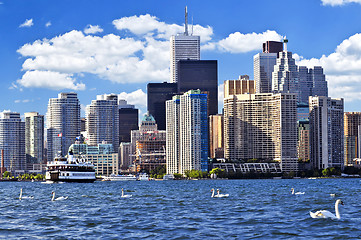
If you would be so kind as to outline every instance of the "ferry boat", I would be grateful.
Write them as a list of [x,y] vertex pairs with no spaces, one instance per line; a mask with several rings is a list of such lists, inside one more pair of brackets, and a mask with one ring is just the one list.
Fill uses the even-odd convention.
[[146,173],[142,173],[138,176],[138,180],[143,181],[149,181],[149,175]]
[[104,176],[103,181],[133,181],[137,180],[136,176],[131,174],[127,175],[116,175],[112,174],[108,177],[105,177]]
[[62,156],[54,158],[54,161],[48,162],[46,171],[46,175],[45,180],[51,182],[93,182],[96,180],[95,173],[94,165],[90,162],[89,162],[84,158],[78,159],[74,159],[72,151],[70,151],[67,158]]

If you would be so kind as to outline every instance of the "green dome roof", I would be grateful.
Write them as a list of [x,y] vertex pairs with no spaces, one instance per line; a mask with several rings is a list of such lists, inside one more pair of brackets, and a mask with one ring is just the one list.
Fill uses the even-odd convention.
[[148,111],[146,114],[144,114],[142,121],[142,122],[149,121],[155,121],[154,117],[150,114],[149,113]]

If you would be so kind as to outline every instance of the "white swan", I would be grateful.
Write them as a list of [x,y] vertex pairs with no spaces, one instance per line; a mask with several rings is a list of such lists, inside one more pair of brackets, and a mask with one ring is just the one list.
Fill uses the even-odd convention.
[[53,191],[52,194],[53,195],[51,201],[60,201],[68,199],[68,196],[64,196],[66,197],[62,196],[57,198],[55,198],[55,191]]
[[124,191],[122,187],[122,193],[121,197],[124,198],[129,198],[133,196],[131,195],[124,195]]
[[291,193],[294,195],[302,195],[306,193],[304,192],[296,192],[296,194],[294,188],[291,188]]
[[35,197],[31,196],[22,196],[22,187],[20,190],[19,200],[26,199],[32,199]]
[[335,197],[337,195],[333,193],[330,194],[331,197]]
[[340,219],[340,215],[338,207],[339,204],[344,205],[342,201],[339,198],[335,203],[335,211],[336,215],[326,210],[320,210],[316,212],[310,212],[310,216],[313,218],[327,218],[336,219]]
[[215,190],[213,189],[211,189],[212,193],[211,197],[213,198],[214,197],[220,198],[225,197],[229,197],[229,194],[220,194],[220,190],[218,189],[217,188],[217,193],[215,196],[214,192],[215,194]]

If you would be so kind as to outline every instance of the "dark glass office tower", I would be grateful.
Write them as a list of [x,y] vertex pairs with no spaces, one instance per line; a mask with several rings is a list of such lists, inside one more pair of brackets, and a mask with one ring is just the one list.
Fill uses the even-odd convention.
[[177,94],[177,83],[169,83],[166,82],[162,83],[149,83],[147,86],[147,105],[148,111],[154,118],[158,126],[159,131],[160,130],[166,130],[166,109],[165,102],[172,99],[172,96]]
[[263,53],[275,53],[279,54],[278,53],[283,51],[283,42],[271,41],[265,41],[267,42],[263,43]]
[[180,60],[178,63],[178,91],[180,95],[192,89],[200,89],[203,93],[207,93],[208,99],[208,116],[218,114],[218,79],[217,64],[217,60]]
[[132,105],[127,104],[125,100],[119,100],[119,142],[130,142],[131,140],[131,130],[138,130],[138,119],[139,111]]

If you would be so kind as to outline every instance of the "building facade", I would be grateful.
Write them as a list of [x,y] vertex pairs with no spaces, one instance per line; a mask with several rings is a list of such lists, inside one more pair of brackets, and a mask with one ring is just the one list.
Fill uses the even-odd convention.
[[255,92],[255,81],[253,80],[249,80],[249,76],[247,75],[241,75],[238,80],[228,80],[224,81],[224,98],[226,98],[230,96],[231,95],[246,94],[244,93],[254,94]]
[[9,112],[0,112],[0,150],[3,151],[4,157],[4,166],[7,170],[13,173],[24,171],[26,168],[25,145],[25,123],[21,119],[19,113]]
[[224,99],[224,144],[225,158],[229,160],[235,161],[253,159],[257,159],[260,161],[276,161],[280,162],[283,172],[298,171],[297,156],[297,133],[296,110],[296,95],[288,93],[277,94],[267,93],[261,94],[250,94],[232,95]]
[[182,95],[176,96],[171,100],[167,101],[167,174],[178,173],[185,174],[186,171],[195,170],[208,171],[208,129],[207,104],[207,94],[202,94],[200,90],[190,90]]
[[29,112],[25,114],[25,146],[26,162],[27,170],[33,170],[33,164],[40,164],[44,163],[44,116],[36,112]]
[[180,60],[178,63],[178,93],[182,94],[190,90],[197,89],[201,89],[202,93],[207,94],[208,100],[208,115],[214,115],[218,114],[218,79],[217,60]]
[[302,119],[297,121],[298,131],[298,143],[297,147],[298,159],[301,161],[306,162],[310,160],[310,152],[309,127],[309,120],[307,119]]
[[177,83],[170,83],[164,82],[162,83],[148,83],[147,88],[147,108],[149,113],[153,116],[157,123],[159,131],[160,130],[165,130],[166,128],[166,111],[165,102],[172,99],[172,97],[178,93],[178,90]]
[[51,160],[59,154],[59,152],[64,156],[66,155],[69,148],[75,141],[77,137],[79,137],[81,128],[80,113],[80,104],[76,93],[60,93],[57,98],[53,98],[49,99],[47,114],[47,156],[48,160]]
[[130,142],[131,140],[131,131],[133,130],[137,130],[138,128],[139,114],[139,110],[134,107],[134,105],[127,104],[126,100],[119,99],[118,103],[119,113],[119,142]]
[[109,144],[113,144],[113,149],[118,149],[119,145],[119,120],[118,99],[116,94],[106,94],[102,95],[98,95],[96,100],[93,100],[90,105],[87,106],[86,111],[86,115],[87,143],[92,146],[95,146],[105,141]]
[[119,153],[119,168],[123,171],[128,170],[126,171],[130,171],[132,170],[131,167],[133,164],[132,157],[131,155],[133,154],[132,147],[131,143],[122,142],[120,145],[118,155]]
[[140,125],[139,130],[134,130],[131,132],[132,138],[132,145],[134,160],[135,167],[137,172],[144,170],[148,172],[166,164],[166,130],[158,130],[156,122],[152,115],[149,112],[144,115]]
[[353,165],[353,159],[358,158],[360,158],[359,145],[360,142],[359,129],[361,126],[361,112],[345,112],[344,115],[344,128],[345,160],[345,165],[348,166]]
[[309,97],[310,117],[310,138],[311,154],[310,159],[314,168],[319,169],[323,169],[331,167],[336,167],[343,168],[344,164],[344,106],[343,99],[333,99],[323,96],[316,96],[314,97]]
[[299,66],[298,70],[299,72],[299,102],[302,103],[308,104],[309,98],[309,96],[328,96],[328,91],[327,82],[323,73],[323,68],[319,66],[316,66],[312,68],[308,68],[304,66]]
[[209,148],[210,158],[216,159],[223,158],[224,158],[224,135],[223,131],[224,127],[223,122],[223,117],[222,113],[217,115],[213,115],[209,116]]

